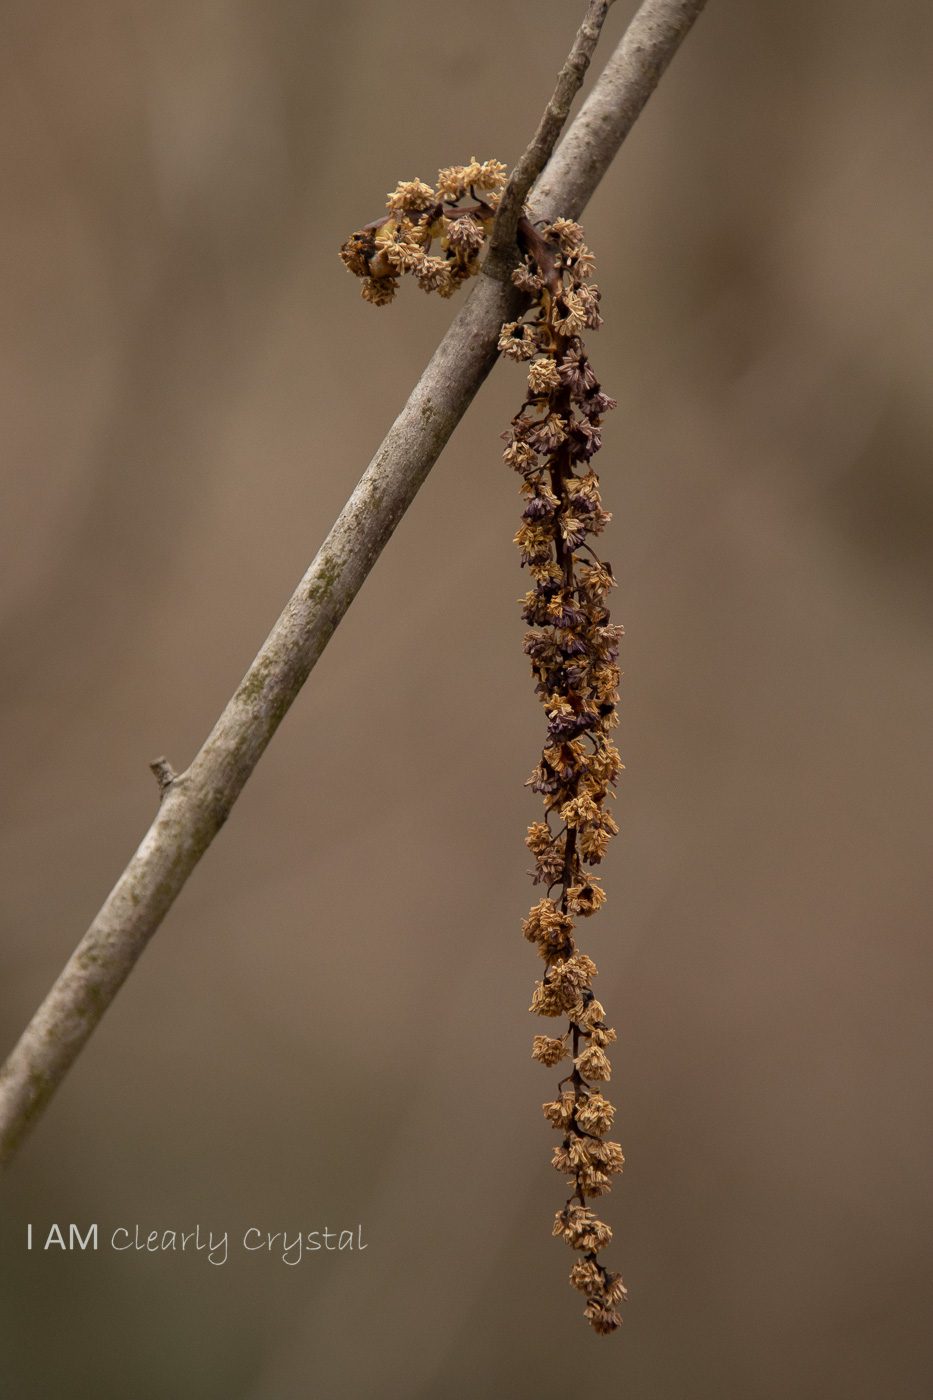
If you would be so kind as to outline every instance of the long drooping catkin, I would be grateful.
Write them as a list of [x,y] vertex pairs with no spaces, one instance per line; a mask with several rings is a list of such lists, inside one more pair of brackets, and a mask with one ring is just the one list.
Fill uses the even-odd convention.
[[[590,281],[594,261],[578,224],[560,218],[538,230],[522,218],[518,237],[524,256],[512,279],[531,300],[527,315],[503,326],[498,347],[507,358],[528,362],[527,394],[506,435],[505,461],[520,475],[524,514],[515,541],[533,581],[521,608],[529,629],[524,642],[546,717],[546,742],[529,784],[544,800],[544,820],[532,823],[525,841],[535,860],[534,880],[546,888],[522,926],[545,963],[530,1010],[566,1023],[560,1036],[535,1035],[532,1054],[548,1067],[569,1059],[572,1066],[543,1112],[562,1136],[552,1161],[572,1190],[555,1220],[554,1229],[578,1254],[569,1279],[586,1297],[585,1316],[598,1333],[610,1333],[622,1322],[616,1306],[626,1296],[620,1275],[607,1270],[598,1256],[612,1235],[587,1202],[608,1192],[624,1161],[619,1143],[607,1140],[615,1111],[599,1087],[611,1076],[606,1048],[617,1038],[590,986],[597,966],[575,943],[576,920],[594,915],[606,898],[592,867],[600,863],[617,826],[607,807],[623,766],[610,734],[617,722],[620,627],[611,624],[605,598],[614,585],[612,572],[590,545],[611,517],[603,510],[592,460],[601,445],[601,419],[615,403],[603,393],[584,348],[583,333],[601,325],[598,288]],[[506,169],[496,161],[473,161],[441,171],[435,188],[417,179],[402,183],[388,196],[386,216],[349,237],[340,252],[345,264],[363,280],[363,296],[378,306],[393,300],[401,275],[412,274],[424,289],[448,296],[475,271],[493,221]]]
[[521,606],[530,628],[524,643],[547,721],[545,746],[529,785],[543,796],[545,819],[531,824],[525,841],[535,860],[534,880],[547,890],[523,923],[524,935],[536,945],[546,967],[533,995],[531,1011],[566,1021],[561,1036],[535,1035],[532,1055],[549,1067],[568,1059],[572,1066],[543,1112],[562,1135],[552,1159],[572,1190],[553,1227],[581,1256],[571,1270],[571,1283],[587,1296],[585,1315],[598,1333],[612,1332],[622,1321],[615,1305],[626,1295],[620,1276],[607,1270],[597,1257],[612,1233],[587,1205],[588,1199],[605,1194],[624,1163],[620,1145],[606,1139],[615,1111],[598,1086],[611,1077],[606,1047],[617,1038],[590,986],[597,966],[576,944],[575,921],[595,914],[606,898],[599,880],[592,872],[618,828],[607,807],[623,765],[610,735],[617,722],[620,628],[611,624],[605,600],[615,580],[588,542],[608,523],[592,461],[601,444],[601,418],[615,404],[602,391],[583,345],[583,333],[601,325],[598,290],[589,280],[594,264],[578,224],[560,219],[525,237],[526,257],[512,279],[535,299],[529,316],[503,327],[498,348],[510,358],[529,362],[527,395],[506,436],[505,460],[522,476],[523,517],[515,542],[534,582]]

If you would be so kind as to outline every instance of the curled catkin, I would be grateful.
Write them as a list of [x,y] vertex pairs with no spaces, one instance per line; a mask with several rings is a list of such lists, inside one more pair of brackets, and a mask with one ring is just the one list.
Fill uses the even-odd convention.
[[349,270],[362,279],[361,296],[378,306],[394,299],[402,274],[413,275],[423,290],[450,297],[463,282],[479,270],[479,254],[491,229],[501,190],[505,182],[505,167],[496,161],[477,162],[474,157],[467,166],[455,166],[440,170],[435,188],[417,179],[400,182],[387,197],[386,215],[351,235],[340,248],[340,256]]
[[[524,936],[535,945],[545,967],[532,996],[531,1012],[556,1020],[558,1035],[535,1034],[531,1054],[548,1068],[570,1062],[554,1099],[543,1106],[546,1118],[561,1136],[551,1159],[571,1190],[552,1227],[577,1254],[569,1280],[586,1298],[584,1315],[598,1334],[613,1332],[622,1320],[616,1306],[627,1296],[620,1274],[611,1272],[599,1258],[613,1234],[587,1203],[607,1193],[624,1163],[620,1144],[609,1139],[615,1110],[602,1090],[612,1071],[606,1050],[617,1038],[591,988],[597,966],[575,941],[577,921],[597,913],[606,896],[593,867],[599,865],[618,827],[608,807],[623,766],[610,734],[617,722],[621,627],[611,624],[606,598],[616,581],[590,542],[608,523],[592,461],[601,444],[602,419],[616,403],[603,392],[584,347],[584,332],[600,327],[599,290],[590,279],[595,265],[579,224],[562,218],[538,229],[522,218],[517,235],[524,258],[512,274],[515,285],[531,299],[527,315],[502,327],[498,348],[505,357],[527,364],[527,394],[506,435],[505,462],[521,476],[522,517],[515,541],[533,584],[522,600],[522,615],[529,627],[524,643],[546,719],[546,742],[528,785],[543,798],[544,819],[531,823],[525,841],[535,863],[533,879],[546,890],[523,922]],[[388,197],[386,216],[349,237],[340,252],[347,267],[363,279],[362,296],[379,306],[393,300],[401,275],[413,275],[423,289],[448,296],[477,270],[506,176],[504,165],[474,160],[440,171],[435,188],[417,179],[401,183]]]

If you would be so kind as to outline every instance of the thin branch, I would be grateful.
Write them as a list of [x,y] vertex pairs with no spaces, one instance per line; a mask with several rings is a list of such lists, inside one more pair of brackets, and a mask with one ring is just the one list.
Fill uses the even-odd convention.
[[550,157],[567,119],[573,100],[581,86],[597,44],[606,17],[613,0],[589,0],[586,13],[567,58],[560,71],[555,88],[531,141],[512,172],[500,202],[492,235],[489,259],[513,262],[517,226],[528,194]]
[[[493,364],[500,325],[515,316],[522,299],[509,282],[490,276],[480,277],[249,670],[189,768],[165,782],[157,815],[119,880],[0,1072],[0,1163],[10,1160],[82,1049],[230,811],[279,724]],[[578,217],[676,50],[704,6],[706,0],[646,0],[539,181],[531,205],[532,218]]]

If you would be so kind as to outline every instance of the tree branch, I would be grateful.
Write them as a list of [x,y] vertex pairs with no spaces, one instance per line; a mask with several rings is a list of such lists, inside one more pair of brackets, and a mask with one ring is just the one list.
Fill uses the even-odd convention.
[[[283,717],[494,362],[499,328],[516,314],[522,300],[510,282],[485,275],[459,312],[248,672],[189,768],[177,776],[157,762],[162,801],[147,834],[0,1072],[0,1163],[9,1161],[87,1041],[220,827]],[[705,4],[705,0],[644,0],[619,46],[538,182],[531,204],[532,218],[578,217],[678,47]],[[524,196],[521,186],[557,137],[553,122],[567,109],[584,70],[574,69],[565,82],[569,59],[541,125],[515,174],[516,219]],[[596,37],[579,36],[573,48],[588,59]],[[593,11],[605,11],[607,4],[590,5],[584,25],[595,23]]]

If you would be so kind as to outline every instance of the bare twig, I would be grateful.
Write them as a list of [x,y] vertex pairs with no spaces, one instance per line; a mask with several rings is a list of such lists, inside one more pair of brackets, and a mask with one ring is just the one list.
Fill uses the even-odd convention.
[[551,155],[565,123],[574,98],[581,86],[597,44],[605,18],[613,0],[589,0],[587,10],[570,51],[558,75],[556,86],[531,141],[512,172],[500,202],[492,235],[488,263],[490,271],[496,262],[514,264],[514,250],[517,226],[527,196]]
[[[8,1161],[59,1085],[230,811],[276,729],[495,360],[499,327],[514,315],[521,301],[510,282],[482,276],[445,336],[251,667],[188,770],[166,781],[158,813],[138,849],[0,1072],[0,1162]],[[691,25],[704,7],[705,0],[646,0],[539,181],[530,207],[533,218],[578,217]]]

